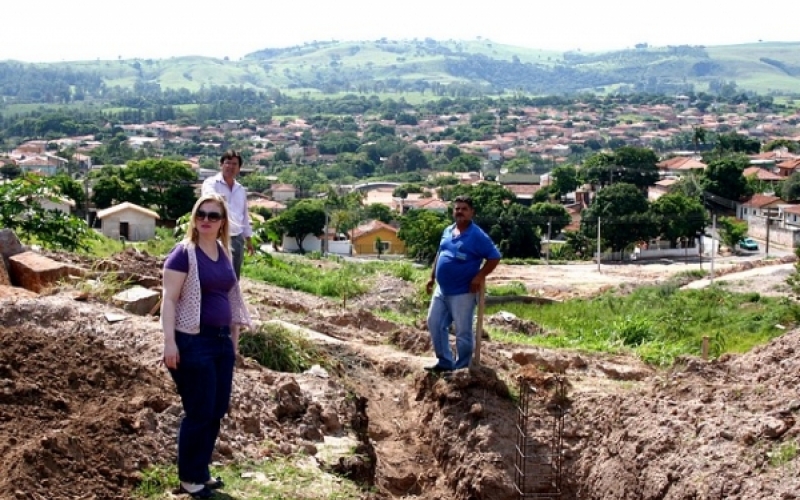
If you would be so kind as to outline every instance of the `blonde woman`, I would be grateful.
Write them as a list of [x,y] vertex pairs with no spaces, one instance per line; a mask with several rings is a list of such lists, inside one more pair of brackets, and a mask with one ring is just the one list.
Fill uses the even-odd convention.
[[219,432],[221,420],[228,410],[240,327],[251,323],[243,300],[229,250],[230,239],[227,204],[222,196],[211,194],[202,196],[194,205],[186,236],[170,253],[164,264],[161,318],[164,336],[164,361],[175,383],[182,402],[184,413],[178,434],[178,473],[181,491],[195,498],[210,498],[214,490],[223,486],[221,479],[210,477],[209,465]]

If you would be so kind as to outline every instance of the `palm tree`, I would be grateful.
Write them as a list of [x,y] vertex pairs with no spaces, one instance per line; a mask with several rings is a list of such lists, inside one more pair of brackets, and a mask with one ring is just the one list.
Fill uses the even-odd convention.
[[699,126],[694,126],[693,128],[692,141],[694,148],[695,155],[698,151],[698,144],[701,143],[706,144],[706,130]]

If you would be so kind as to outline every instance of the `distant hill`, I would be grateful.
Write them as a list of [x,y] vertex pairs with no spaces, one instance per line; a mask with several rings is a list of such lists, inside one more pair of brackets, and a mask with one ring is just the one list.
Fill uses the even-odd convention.
[[[800,94],[800,42],[770,42],[724,46],[684,46],[650,47],[643,44],[632,49],[599,53],[543,51],[499,44],[481,39],[469,41],[401,40],[383,40],[360,42],[315,42],[288,48],[259,50],[235,61],[204,57],[179,57],[167,59],[103,60],[38,64],[10,61],[0,62],[0,95],[23,101],[19,96],[24,81],[33,81],[37,78],[66,78],[70,89],[93,94],[101,86],[140,90],[159,86],[162,90],[183,88],[193,91],[220,85],[259,89],[279,89],[290,93],[391,92],[422,92],[441,95],[477,95],[482,93],[519,92],[530,94],[558,94],[590,91],[600,93],[617,89],[658,93],[717,91],[734,82],[737,89],[766,94]],[[40,92],[66,92],[63,88]]]

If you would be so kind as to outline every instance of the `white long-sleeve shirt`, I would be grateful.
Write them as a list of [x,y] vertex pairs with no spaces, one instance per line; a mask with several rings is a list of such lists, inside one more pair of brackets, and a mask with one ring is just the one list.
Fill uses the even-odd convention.
[[234,185],[232,190],[228,185],[223,178],[222,174],[220,173],[206,179],[203,183],[202,188],[202,194],[218,194],[224,197],[228,205],[230,230],[230,237],[241,235],[247,238],[252,236],[252,229],[249,214],[247,207],[247,195],[246,190],[238,181],[234,181]]

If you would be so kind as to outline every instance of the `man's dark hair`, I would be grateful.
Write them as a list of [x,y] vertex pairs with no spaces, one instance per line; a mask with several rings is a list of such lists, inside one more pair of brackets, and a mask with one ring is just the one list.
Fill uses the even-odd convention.
[[243,167],[243,160],[241,154],[234,150],[228,150],[221,156],[220,161],[220,165],[227,160],[236,158],[239,162],[239,167]]
[[459,195],[454,198],[453,202],[454,204],[458,202],[464,203],[468,205],[470,209],[474,209],[473,202],[472,198],[468,195]]

